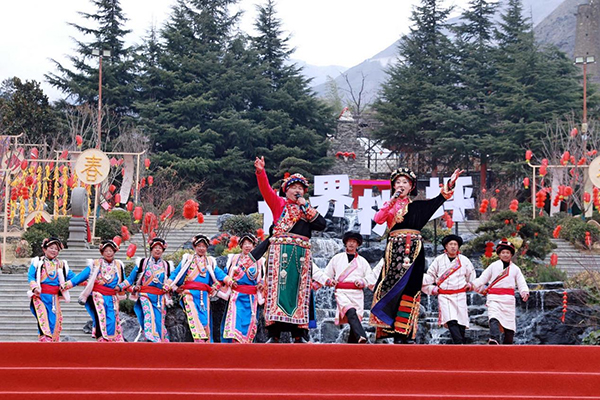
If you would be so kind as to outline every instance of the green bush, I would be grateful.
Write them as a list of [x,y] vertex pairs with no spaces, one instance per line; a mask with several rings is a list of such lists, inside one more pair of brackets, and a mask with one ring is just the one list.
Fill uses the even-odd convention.
[[583,340],[582,343],[584,345],[600,345],[600,330],[590,332]]
[[124,299],[126,300],[120,300],[119,303],[119,310],[129,315],[135,315],[134,308],[135,302],[129,299]]
[[40,256],[44,254],[41,248],[42,241],[46,238],[53,237],[59,237],[65,245],[67,241],[69,234],[68,230],[70,218],[68,217],[61,217],[63,218],[58,218],[48,223],[37,223],[28,228],[22,235],[22,239],[26,240],[31,245],[32,251],[32,256]]
[[124,210],[112,210],[106,214],[105,218],[109,220],[114,220],[119,222],[120,224],[128,227],[130,231],[131,231],[133,224],[132,216],[131,215],[128,211]]
[[166,261],[171,261],[173,262],[175,267],[177,266],[183,257],[184,254],[193,254],[194,252],[193,250],[187,249],[181,249],[163,257]]
[[590,232],[593,241],[595,242],[600,239],[600,231],[596,226],[586,223],[586,221],[578,217],[569,216],[558,221],[562,228],[560,233],[560,237],[580,247],[585,246],[585,238],[586,232]]
[[111,240],[114,236],[121,235],[121,222],[115,219],[105,218],[97,219],[96,226],[95,236],[100,238],[103,240]]
[[223,226],[223,230],[229,234],[239,236],[244,233],[255,233],[260,226],[258,222],[256,217],[244,215],[235,215],[229,218],[224,222]]
[[561,281],[563,282],[567,280],[567,273],[557,268],[550,265],[537,265],[534,269],[534,278],[535,282],[552,282]]

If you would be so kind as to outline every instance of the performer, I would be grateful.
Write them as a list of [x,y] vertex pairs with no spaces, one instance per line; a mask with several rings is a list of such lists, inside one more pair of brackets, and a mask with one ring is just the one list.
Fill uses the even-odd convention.
[[221,283],[226,276],[224,272],[216,266],[215,258],[206,254],[209,244],[209,238],[201,233],[194,237],[192,242],[195,250],[195,254],[185,254],[177,267],[171,274],[166,284],[166,290],[177,290],[181,295],[181,305],[187,316],[189,328],[194,341],[203,343],[208,341],[212,342],[210,310],[210,296],[220,289]]
[[[281,331],[290,331],[295,343],[306,342],[309,320],[309,306],[312,262],[310,247],[310,240],[313,231],[323,231],[326,226],[326,220],[302,197],[308,192],[308,180],[300,174],[293,174],[283,182],[280,192],[285,198],[279,197],[269,184],[265,169],[264,157],[257,157],[254,164],[260,192],[271,210],[274,222],[273,233],[269,239],[269,251],[267,261],[266,286],[267,290],[265,310],[265,319],[269,338],[268,342],[279,342]],[[256,261],[262,254],[256,255],[265,249],[258,246],[256,251],[251,253]]]
[[240,236],[239,245],[242,251],[240,254],[229,254],[225,271],[227,275],[224,281],[227,289],[223,297],[229,298],[221,328],[221,343],[230,343],[234,341],[241,343],[252,343],[256,334],[258,321],[257,310],[259,304],[263,304],[264,300],[258,288],[262,289],[262,279],[263,259],[254,262],[250,256],[250,251],[256,246],[258,239],[249,232]]
[[472,282],[476,277],[473,265],[468,258],[458,252],[463,243],[461,236],[451,234],[442,239],[442,244],[445,250],[445,254],[440,255],[432,262],[423,278],[422,291],[429,295],[438,295],[439,325],[446,327],[449,331],[454,344],[464,344],[466,340],[465,330],[469,328],[469,321],[466,292],[472,290]]
[[40,342],[59,342],[62,328],[62,314],[60,304],[60,300],[70,301],[69,292],[60,290],[60,286],[75,275],[69,268],[66,261],[58,259],[58,254],[63,248],[61,240],[55,237],[43,239],[42,246],[44,256],[32,258],[28,273],[28,278],[30,289],[27,293],[31,300],[30,308],[37,321]]
[[501,239],[495,248],[500,259],[490,264],[481,275],[472,283],[477,291],[487,296],[486,306],[488,307],[488,313],[490,332],[489,344],[499,344],[502,331],[504,334],[503,344],[512,344],[516,327],[516,314],[515,285],[518,290],[523,301],[527,301],[529,297],[529,289],[525,279],[519,267],[511,261],[515,253],[515,246],[506,239]]
[[389,233],[384,256],[385,262],[375,288],[370,319],[370,324],[377,328],[377,338],[394,336],[394,343],[405,343],[412,342],[416,336],[422,282],[425,264],[425,259],[420,231],[439,207],[451,196],[456,181],[463,171],[456,169],[450,180],[437,197],[429,200],[411,201],[408,194],[416,194],[417,180],[416,176],[409,168],[399,168],[391,174],[392,197],[376,214],[374,220],[379,224],[387,222]]
[[362,243],[363,239],[360,233],[350,231],[345,233],[342,240],[345,246],[345,252],[335,255],[329,262],[325,269],[324,274],[328,279],[325,285],[335,287],[335,295],[337,306],[335,321],[336,326],[347,322],[350,326],[350,334],[348,338],[348,343],[368,343],[367,335],[361,323],[364,311],[364,297],[363,288],[368,286],[372,289],[377,279],[366,259],[358,254],[357,249]]
[[165,282],[173,269],[172,262],[163,260],[162,256],[167,247],[167,243],[164,239],[156,237],[149,243],[151,257],[138,259],[128,278],[119,285],[120,289],[130,288],[132,293],[129,298],[135,302],[134,309],[140,325],[140,334],[136,340],[137,342],[142,331],[146,340],[152,342],[169,342],[168,334],[165,324],[165,318],[168,305],[172,304],[169,294],[163,290]]
[[93,326],[92,335],[99,342],[124,342],[119,317],[119,301],[126,298],[124,293],[119,293],[119,284],[124,280],[124,267],[122,262],[115,259],[115,253],[119,250],[119,246],[112,240],[104,240],[99,247],[102,258],[95,260],[88,260],[88,266],[80,273],[65,283],[65,289],[69,289],[82,283],[87,280],[87,285],[79,297],[78,302],[85,306],[92,319]]

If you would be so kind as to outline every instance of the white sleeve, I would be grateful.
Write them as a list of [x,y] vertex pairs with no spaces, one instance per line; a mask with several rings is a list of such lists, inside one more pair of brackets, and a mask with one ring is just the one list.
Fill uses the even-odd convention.
[[521,296],[525,295],[525,294],[529,293],[529,289],[526,281],[519,267],[517,267],[517,273],[515,278],[517,286],[518,289]]
[[491,276],[494,263],[492,263],[484,270],[480,277],[474,280],[473,284],[477,291],[481,290],[485,284],[489,283]]
[[313,262],[312,265],[312,279],[322,285],[325,285],[326,280],[327,282],[327,277],[324,270],[320,268]]
[[471,283],[475,280],[476,276],[474,267],[472,263],[469,258],[465,257],[462,257],[464,267],[466,268],[465,277],[465,279],[467,283]]
[[429,266],[426,273],[424,274],[422,284],[422,291],[428,295],[432,295],[435,284],[437,280],[437,274],[439,266],[439,261],[441,256],[437,256],[434,260]]

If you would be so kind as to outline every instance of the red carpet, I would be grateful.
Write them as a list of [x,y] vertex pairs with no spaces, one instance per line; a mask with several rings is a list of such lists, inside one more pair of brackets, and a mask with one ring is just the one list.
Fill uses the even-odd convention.
[[119,397],[131,399],[203,398],[210,399],[372,399],[376,398],[437,399],[600,399],[600,346],[485,346],[395,345],[257,344],[248,345],[220,344],[207,345],[182,343],[164,344],[141,343],[131,344],[83,343],[0,343],[0,399],[32,399],[43,398],[80,399],[84,398],[105,399]]

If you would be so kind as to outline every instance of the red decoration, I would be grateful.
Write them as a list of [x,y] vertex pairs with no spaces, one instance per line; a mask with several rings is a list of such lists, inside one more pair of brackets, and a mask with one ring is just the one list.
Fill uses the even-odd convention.
[[560,235],[560,230],[561,232],[562,227],[563,226],[559,225],[553,230],[553,238],[558,239]]
[[118,207],[119,206],[121,201],[121,197],[120,193],[116,193],[118,194],[115,194],[114,199],[115,199],[115,203]]
[[144,220],[142,226],[142,230],[144,234],[150,234],[154,229],[158,227],[158,219],[154,213],[148,212],[145,215]]
[[136,244],[131,243],[128,247],[127,252],[126,251],[127,258],[131,258],[135,255],[137,248]]
[[23,171],[27,169],[28,165],[28,164],[27,160],[22,160],[21,164],[20,165],[21,170],[23,170]]
[[185,202],[183,209],[183,213],[182,214],[184,218],[189,220],[192,219],[197,216],[198,210],[198,203],[191,199],[190,199]]
[[153,184],[153,176],[149,175],[151,176],[148,176],[147,181],[149,186],[152,186]]
[[134,210],[134,221],[135,223],[139,223],[141,220],[143,216],[143,212],[142,207],[138,206],[136,206]]
[[518,210],[518,200],[514,199],[510,202],[509,209],[513,212],[517,212]]
[[144,161],[145,168],[148,169],[149,169],[151,163],[150,159],[146,158]]
[[577,136],[578,132],[577,128],[575,127],[571,130],[570,135],[570,136],[574,138],[575,137]]
[[290,177],[290,173],[289,172],[285,172],[284,175],[284,179],[288,179]]
[[239,241],[239,238],[236,236],[232,236],[229,241],[228,248],[230,250],[237,246]]
[[198,213],[197,218],[199,224],[202,224],[204,221],[204,217],[203,213]]
[[569,151],[565,151],[562,156],[560,161],[562,165],[566,165],[569,161],[570,159],[570,155]]
[[77,147],[81,147],[82,146],[83,140],[81,136],[80,135],[76,135],[76,141]]
[[34,184],[34,180],[33,176],[30,175],[25,178],[25,185],[29,187],[33,185]]
[[494,211],[496,211],[497,207],[497,199],[494,197],[493,196],[490,200],[490,205],[492,209],[492,213]]
[[486,242],[486,246],[484,256],[488,258],[491,258],[493,254],[494,244],[493,242]]
[[523,180],[523,184],[526,190],[527,189],[529,188],[530,181],[528,177],[525,177]]
[[126,208],[128,212],[132,212],[133,208],[133,203],[130,201],[129,201],[126,206]]
[[116,191],[116,186],[114,184],[110,184],[112,185],[109,185],[109,189],[110,193],[114,193],[115,189]]
[[128,227],[123,225],[121,228],[121,236],[124,241],[129,241],[131,237]]
[[531,150],[527,150],[526,153],[525,158],[527,163],[529,164],[532,156],[532,152]]
[[547,174],[547,165],[543,165],[543,163],[540,167],[540,176],[543,177]]
[[578,166],[581,166],[585,164],[586,162],[586,158],[584,157],[582,157],[577,163]]
[[261,241],[264,240],[265,234],[263,229],[259,228],[256,232],[257,236]]
[[31,149],[30,154],[32,159],[37,159],[39,155],[39,153],[38,149],[34,147],[34,148]]
[[568,295],[566,290],[564,291],[563,292],[563,302],[562,311],[561,322],[564,323],[568,305]]
[[61,159],[66,159],[68,156],[68,150],[65,149],[65,151],[64,149],[60,156]]
[[556,267],[558,259],[558,257],[556,253],[552,253],[551,257],[550,258],[550,265],[554,267]]
[[487,212],[487,208],[489,203],[489,200],[487,199],[483,199],[479,209],[479,211],[481,214],[485,214]]
[[592,242],[591,233],[588,231],[586,231],[585,236],[585,243],[588,248],[591,248],[592,244]]
[[119,235],[113,237],[113,241],[118,245],[116,246],[120,246],[122,242],[122,240],[121,236],[117,236]]
[[215,246],[221,242],[216,238],[215,238],[211,240],[210,243],[211,245]]
[[591,196],[589,192],[585,192],[584,195],[584,202],[586,203],[590,203],[591,201]]

